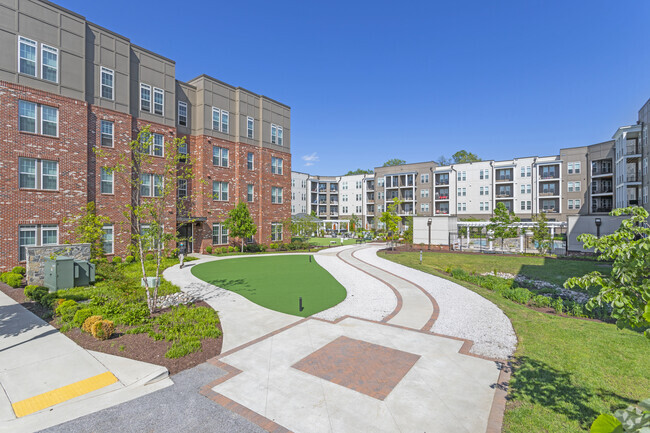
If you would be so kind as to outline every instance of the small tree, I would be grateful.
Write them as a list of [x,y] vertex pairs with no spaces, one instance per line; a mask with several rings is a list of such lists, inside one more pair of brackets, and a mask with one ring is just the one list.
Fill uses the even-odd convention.
[[465,150],[460,150],[452,155],[453,162],[457,164],[463,163],[474,162],[483,161],[476,154],[469,152]]
[[350,218],[350,224],[349,231],[352,232],[356,232],[356,231],[360,225],[360,219],[357,215],[353,213]]
[[384,223],[385,227],[388,232],[392,232],[391,241],[395,237],[401,217],[397,215],[397,210],[401,201],[395,197],[392,204],[388,205],[386,211],[382,213],[380,218],[380,222]]
[[404,239],[406,243],[411,244],[413,243],[413,216],[408,216],[406,219],[408,226],[404,233]]
[[306,241],[310,237],[312,233],[316,233],[318,229],[318,218],[307,215],[297,216],[288,218],[284,221],[283,226],[291,231],[292,236],[301,238]]
[[614,261],[609,275],[601,274],[598,270],[580,277],[574,277],[567,280],[563,286],[571,288],[576,286],[585,289],[592,287],[600,287],[600,292],[587,303],[587,308],[591,309],[608,303],[612,308],[612,317],[616,319],[618,328],[628,327],[645,329],[645,336],[650,339],[650,230],[648,224],[648,212],[640,207],[629,207],[612,210],[611,216],[630,215],[630,218],[623,220],[619,228],[612,234],[599,237],[585,233],[578,236],[578,240],[584,243],[584,247],[599,253],[598,260]]
[[545,254],[550,251],[551,241],[550,233],[548,229],[548,220],[545,213],[542,212],[533,216],[533,220],[536,224],[532,228],[533,236],[533,240],[537,242],[539,250],[541,254]]
[[502,249],[504,245],[504,239],[518,236],[517,235],[517,228],[512,226],[515,223],[520,221],[520,218],[516,216],[513,212],[508,210],[503,203],[498,203],[494,210],[494,216],[490,218],[490,223],[487,227],[488,231],[492,231],[494,236],[501,239]]
[[396,166],[402,165],[406,164],[406,161],[401,159],[394,158],[387,161],[383,164],[383,167]]
[[105,216],[97,215],[96,210],[95,202],[88,202],[85,206],[81,208],[82,214],[68,222],[76,223],[75,234],[76,242],[90,244],[91,250],[91,259],[95,259],[104,257],[103,242],[104,235],[103,228],[111,220]]
[[374,170],[370,169],[364,169],[358,168],[360,169],[352,170],[347,172],[346,175],[351,175],[368,174],[372,174]]
[[229,235],[241,239],[241,252],[244,251],[244,240],[253,236],[257,233],[257,228],[251,215],[250,214],[247,204],[240,201],[228,214],[228,216],[224,222],[229,231]]

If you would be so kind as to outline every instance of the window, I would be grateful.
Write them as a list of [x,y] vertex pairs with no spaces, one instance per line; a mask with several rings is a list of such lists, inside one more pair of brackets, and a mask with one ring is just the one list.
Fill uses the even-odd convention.
[[520,204],[522,206],[520,206],[522,211],[524,211],[526,208],[526,201],[524,201],[522,200]]
[[213,166],[229,167],[229,149],[223,148],[217,146],[213,146]]
[[272,223],[271,224],[271,241],[281,241],[282,239],[282,223],[274,222]]
[[574,184],[574,182],[568,182],[568,192],[573,192]]
[[571,210],[573,209],[573,202],[575,201],[571,200],[568,200],[568,209]]
[[253,170],[254,168],[254,155],[252,152],[248,152],[247,157],[247,169],[249,170]]
[[522,194],[526,192],[525,191],[526,186],[527,185],[523,184],[521,186],[521,192]]
[[271,203],[276,204],[281,204],[283,201],[282,196],[283,192],[283,188],[279,187],[272,187],[271,192],[272,192],[271,199]]
[[489,170],[487,169],[481,169],[480,172],[480,179],[489,179]]
[[161,197],[163,192],[163,176],[154,174],[144,173],[140,175],[140,195],[143,197]]
[[254,185],[252,184],[248,184],[247,187],[247,201],[249,202],[253,202],[254,200]]
[[466,171],[458,171],[457,176],[457,180],[460,181],[465,181],[466,179]]
[[346,206],[342,206],[342,212],[343,214],[347,214],[348,212],[348,207]]
[[574,201],[574,209],[578,210],[580,208],[581,200],[577,199],[575,200]]
[[348,183],[346,182],[342,182],[341,185],[341,190],[348,190]]
[[479,195],[484,195],[484,187],[480,186],[482,187],[479,187]]
[[247,117],[247,138],[252,139],[254,138],[254,119],[251,117]]
[[102,98],[112,100],[114,99],[114,71],[104,67],[101,67],[100,71],[101,77],[100,81],[101,85],[100,94]]
[[421,174],[421,183],[428,183],[429,181],[429,174]]
[[31,246],[50,245],[54,245],[58,244],[58,225],[27,225],[23,226],[19,226],[19,261],[26,261],[26,247]]
[[283,128],[274,124],[271,124],[271,143],[274,144],[281,146],[283,145]]
[[228,201],[229,186],[228,182],[213,181],[213,199],[219,201]]
[[348,195],[346,194],[342,194],[342,196],[340,197],[342,197],[341,201],[344,202],[348,202]]
[[58,136],[58,109],[53,107],[49,107],[41,104],[41,132],[43,135],[54,136],[54,137]]
[[283,173],[283,160],[279,158],[273,157],[272,158],[272,163],[271,170],[273,174],[277,174],[282,175]]
[[183,162],[183,163],[187,162],[187,144],[185,140],[182,140],[182,141],[178,143],[178,153],[179,155],[178,162]]
[[102,227],[103,234],[102,237],[102,242],[103,250],[105,254],[113,254],[114,250],[114,229],[112,225],[106,225]]
[[178,186],[177,184],[178,189],[177,190],[178,198],[186,198],[187,196],[187,179],[178,179]]
[[162,157],[164,154],[164,138],[162,134],[153,133],[153,155],[156,156]]
[[643,159],[643,174],[646,175],[648,174],[648,159],[647,157]]
[[383,187],[384,185],[384,179],[385,178],[381,177],[377,180],[377,186],[379,187]]
[[356,189],[361,189],[362,187],[362,181],[356,181],[355,185]]
[[575,174],[579,174],[581,171],[581,163],[579,162],[575,162],[574,165],[574,170]]
[[575,192],[577,192],[581,191],[581,183],[580,181],[576,181],[575,183],[574,181],[574,188]]
[[429,189],[422,189],[421,192],[421,198],[425,198],[429,197]]
[[142,111],[151,112],[151,86],[141,83],[140,86],[140,110]]
[[230,132],[229,131],[229,112],[222,110],[221,111],[221,132],[226,133]]
[[28,75],[36,77],[37,76],[36,69],[36,57],[37,45],[36,41],[31,40],[23,37],[19,37],[19,72]]
[[223,245],[228,244],[228,230],[224,223],[220,223],[213,224],[212,243],[215,245]]
[[100,188],[101,194],[113,194],[114,190],[113,186],[114,184],[114,172],[110,169],[106,167],[102,167],[100,177]]
[[152,174],[153,182],[153,196],[156,197],[161,197],[163,194],[163,176],[154,174],[153,176]]
[[37,104],[21,100],[19,103],[19,130],[24,132],[37,133],[36,126],[36,118]]
[[212,106],[212,130],[219,131],[224,133],[228,133],[229,125],[229,113],[226,111]]
[[52,190],[58,190],[58,162],[31,158],[19,158],[19,187],[27,189]]
[[178,124],[181,126],[187,126],[187,105],[184,101],[179,101],[178,104]]
[[163,90],[158,88],[154,88],[153,90],[154,98],[154,105],[153,103],[154,110],[154,114],[159,115],[163,115],[164,113],[164,92]]
[[355,198],[357,202],[358,201],[361,201],[362,199],[362,194],[356,194]]
[[421,203],[421,211],[424,212],[428,212],[429,210],[429,203]]
[[58,49],[42,44],[41,47],[41,75],[42,79],[56,83],[58,82]]
[[151,196],[151,175],[149,174],[141,174],[140,177],[140,194],[142,197],[146,197]]
[[[30,102],[24,101],[19,101],[19,130],[24,132],[35,133],[39,133],[50,136],[58,137],[58,108],[51,107]],[[40,107],[40,113],[41,117],[40,122],[40,131],[36,129],[38,124],[37,119],[38,107]]]
[[212,107],[212,129],[218,131],[220,130],[220,111],[218,108]]
[[458,196],[466,196],[466,188],[458,188]]
[[466,211],[466,203],[464,202],[462,203],[458,203],[457,207],[458,211]]
[[531,184],[527,184],[526,187],[526,191],[527,193],[531,193]]
[[105,120],[101,120],[101,133],[100,131],[101,139],[101,146],[108,147],[113,147],[114,137],[114,123],[110,121]]

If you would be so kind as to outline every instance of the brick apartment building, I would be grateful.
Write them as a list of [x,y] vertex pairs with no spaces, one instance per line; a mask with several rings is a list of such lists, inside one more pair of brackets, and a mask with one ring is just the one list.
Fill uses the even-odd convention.
[[[193,251],[203,251],[207,245],[226,245],[232,242],[222,224],[227,212],[239,201],[247,202],[258,229],[254,241],[264,243],[290,237],[281,223],[291,215],[290,199],[284,195],[291,192],[290,107],[266,97],[203,75],[184,83],[176,79],[174,61],[135,45],[129,39],[88,21],[84,17],[47,1],[35,0],[19,0],[3,5],[0,27],[0,162],[4,168],[0,181],[0,269],[7,269],[24,261],[26,246],[57,244],[75,241],[72,224],[68,220],[78,215],[88,202],[95,202],[98,214],[108,216],[111,222],[105,226],[104,246],[108,256],[125,256],[131,241],[131,226],[123,214],[132,197],[132,187],[109,169],[130,156],[130,143],[144,126],[149,126],[152,134],[151,161],[143,170],[146,174],[141,192],[145,200],[155,200],[164,163],[163,155],[176,137],[186,137],[185,147],[170,150],[188,154],[195,179],[179,183],[176,196],[171,197],[165,230],[176,230],[188,238]],[[180,214],[175,207],[176,199],[188,201],[186,211]]]

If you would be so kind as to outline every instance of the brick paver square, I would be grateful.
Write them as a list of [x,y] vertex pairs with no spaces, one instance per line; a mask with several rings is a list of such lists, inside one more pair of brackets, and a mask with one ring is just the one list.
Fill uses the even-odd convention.
[[318,377],[346,387],[380,400],[384,400],[418,360],[421,356],[359,340],[341,336],[296,363],[292,367]]

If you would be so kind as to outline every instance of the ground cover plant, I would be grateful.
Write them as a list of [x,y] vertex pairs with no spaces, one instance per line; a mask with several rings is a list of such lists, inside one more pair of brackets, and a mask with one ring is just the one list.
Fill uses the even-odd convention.
[[[472,255],[425,253],[422,265],[407,253],[383,256],[390,260],[457,282],[493,302],[510,318],[518,338],[518,346],[513,361],[514,372],[509,387],[503,432],[510,433],[552,432],[556,433],[589,431],[590,425],[599,414],[623,409],[647,397],[650,381],[647,368],[648,342],[642,334],[625,329],[619,330],[612,324],[547,314],[531,309],[505,298],[497,292],[451,277],[439,271],[451,264],[438,262],[434,259],[453,256],[471,259]],[[513,262],[509,256],[489,256],[490,264],[485,267],[505,271],[509,265],[512,273],[522,262]],[[567,268],[554,268],[556,272],[569,273]]]
[[345,245],[351,245],[356,244],[356,239],[344,239],[343,243],[342,245],[340,241],[341,237],[330,238],[332,237],[313,237],[308,240],[310,244],[318,246],[330,246],[332,241],[336,241],[336,246]]
[[[342,285],[324,269],[309,255],[270,255],[265,257],[237,258],[209,262],[192,267],[193,275],[213,285],[235,292],[260,305],[273,310],[302,317],[306,317],[336,305],[345,299],[346,292]],[[304,309],[299,311],[299,297],[302,297]]]

